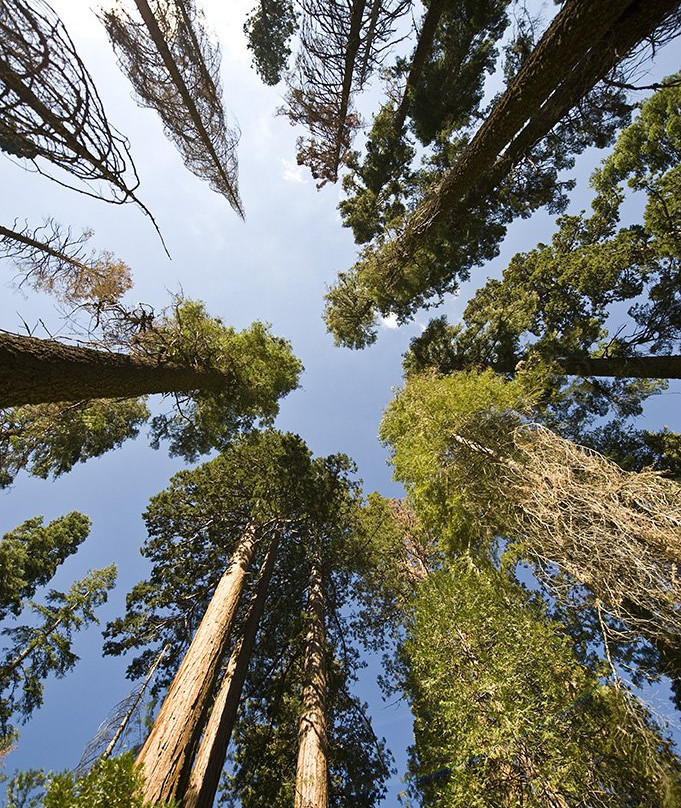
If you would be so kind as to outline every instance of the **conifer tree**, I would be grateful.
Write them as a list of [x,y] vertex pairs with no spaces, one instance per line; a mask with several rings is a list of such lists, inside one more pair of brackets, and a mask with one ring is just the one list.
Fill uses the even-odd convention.
[[[447,143],[428,182],[417,176],[408,180],[423,189],[395,219],[389,221],[362,254],[359,262],[348,273],[341,273],[335,287],[328,292],[327,323],[336,340],[351,347],[363,347],[375,340],[376,314],[396,314],[402,323],[433,296],[439,297],[456,289],[458,280],[467,278],[470,269],[495,256],[509,221],[544,205],[556,212],[564,200],[557,172],[573,163],[573,156],[591,143],[606,145],[614,134],[613,125],[627,113],[617,98],[597,84],[646,37],[669,36],[676,24],[675,3],[621,4],[600,4],[597,11],[589,4],[576,2],[562,8],[472,139],[465,131]],[[568,114],[592,89],[595,94],[589,107],[596,113],[593,122]]]
[[30,602],[26,605],[36,616],[28,625],[10,625],[3,628],[3,634],[10,639],[0,661],[0,738],[4,746],[17,734],[10,722],[17,714],[25,721],[43,701],[43,680],[50,674],[63,677],[79,659],[71,650],[72,634],[93,622],[97,622],[94,610],[106,601],[108,592],[113,587],[116,577],[116,567],[112,566],[93,571],[72,585],[66,593],[49,590],[44,604]]
[[100,13],[123,70],[131,81],[141,105],[154,109],[161,116],[166,134],[179,150],[188,169],[209,183],[211,188],[226,197],[233,209],[243,218],[244,213],[238,190],[236,146],[240,135],[226,125],[219,74],[220,62],[219,48],[210,40],[193,0],[175,0],[171,3],[142,0],[134,0],[143,23],[129,14],[121,4]]

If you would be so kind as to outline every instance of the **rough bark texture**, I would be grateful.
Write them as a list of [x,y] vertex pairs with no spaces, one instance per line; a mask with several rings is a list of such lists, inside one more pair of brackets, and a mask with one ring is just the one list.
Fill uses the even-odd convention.
[[457,163],[437,187],[431,191],[414,212],[396,245],[401,253],[409,255],[422,243],[428,232],[455,209],[464,207],[471,191],[478,194],[497,183],[512,167],[510,160],[499,159],[498,171],[495,162],[529,120],[517,143],[508,149],[517,160],[559,121],[564,114],[640,41],[650,34],[679,3],[674,0],[640,0],[636,2],[609,0],[595,4],[586,0],[573,0],[561,10]]
[[183,808],[212,808],[216,794],[234,724],[244,682],[246,677],[276,558],[278,536],[274,536],[262,565],[261,571],[241,634],[234,646],[218,692],[213,703],[211,713],[192,767],[188,785],[181,802]]
[[216,684],[246,576],[249,570],[256,542],[256,530],[251,527],[244,534],[223,577],[219,583],[191,644],[170,687],[149,735],[136,761],[143,768],[145,781],[144,799],[152,803],[177,798],[185,788],[194,754],[203,726],[210,699]]
[[325,662],[326,648],[323,574],[320,548],[316,547],[312,552],[310,562],[310,582],[308,596],[308,614],[309,624],[306,637],[305,672],[305,684],[303,694],[303,710],[300,718],[298,738],[298,754],[296,778],[296,790],[294,808],[328,808],[327,726],[325,709],[326,697],[326,673]]
[[162,365],[149,359],[73,346],[54,341],[0,332],[0,406],[4,407],[65,401],[80,401],[93,398],[134,398],[146,394],[223,388],[229,383],[225,377],[214,371],[204,371],[172,364]]

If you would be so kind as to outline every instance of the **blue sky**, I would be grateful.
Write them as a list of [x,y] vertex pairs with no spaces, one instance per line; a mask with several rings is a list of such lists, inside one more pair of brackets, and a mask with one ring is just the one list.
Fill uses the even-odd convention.
[[[398,329],[383,326],[377,345],[360,353],[334,347],[321,319],[323,294],[337,273],[354,263],[355,249],[350,231],[341,227],[337,206],[341,189],[330,185],[318,192],[309,174],[295,164],[296,131],[276,110],[282,104],[281,88],[265,88],[252,69],[241,30],[252,1],[203,2],[207,20],[222,42],[225,107],[241,129],[239,156],[240,190],[247,218],[243,223],[224,200],[186,170],[176,150],[165,138],[156,114],[135,105],[127,82],[118,69],[102,25],[80,0],[54,0],[53,5],[61,16],[100,93],[108,118],[129,140],[141,182],[138,194],[155,216],[173,259],[168,260],[150,223],[134,205],[115,206],[74,193],[0,156],[0,222],[9,227],[15,219],[36,226],[48,215],[75,229],[94,228],[93,249],[110,249],[133,268],[135,286],[129,298],[162,308],[176,291],[206,301],[208,310],[239,329],[256,319],[271,322],[273,333],[287,337],[306,368],[301,387],[283,401],[277,427],[299,433],[318,456],[343,451],[356,461],[367,492],[377,489],[385,495],[399,495],[376,435],[381,414],[401,376],[401,354],[428,319],[423,313],[414,324]],[[123,612],[125,593],[147,572],[138,550],[145,536],[141,515],[150,496],[160,492],[183,463],[151,449],[141,438],[52,482],[21,476],[12,490],[0,493],[0,534],[39,513],[50,519],[72,510],[82,510],[93,519],[92,533],[77,555],[63,565],[51,586],[65,588],[89,569],[117,562],[120,582],[101,614],[102,622]],[[39,766],[54,770],[75,767],[86,744],[108,712],[132,687],[124,677],[125,660],[101,658],[101,636],[96,626],[75,640],[81,663],[64,679],[47,683],[45,705],[21,731],[18,747],[5,761],[5,770]],[[53,333],[61,326],[47,299],[13,290],[11,266],[0,266],[0,328],[18,332],[42,318]],[[550,237],[553,218],[542,212],[511,227],[500,258],[476,273],[459,298],[450,298],[442,309],[455,319],[471,289],[492,274],[499,274],[512,254]],[[362,686],[365,699],[371,697],[376,731],[387,738],[402,770],[410,723],[405,713],[376,699],[368,676]],[[679,429],[679,386],[650,405],[647,424]],[[579,183],[571,211],[588,206],[587,177],[601,156],[591,152],[578,162]],[[656,77],[675,70],[670,47],[661,52]],[[371,95],[361,105],[367,112],[376,105],[377,95]]]

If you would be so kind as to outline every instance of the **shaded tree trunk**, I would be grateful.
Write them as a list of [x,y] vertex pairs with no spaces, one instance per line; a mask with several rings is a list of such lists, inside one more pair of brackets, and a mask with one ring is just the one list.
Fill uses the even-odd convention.
[[0,332],[0,403],[1,407],[69,401],[80,401],[93,398],[134,398],[151,393],[184,392],[200,389],[218,390],[228,385],[229,379],[217,372],[170,364],[163,365],[151,359],[68,345],[55,341]]
[[416,48],[414,52],[403,96],[395,113],[393,121],[396,133],[402,132],[411,101],[412,93],[419,80],[427,59],[432,49],[434,38],[443,12],[449,0],[432,0],[424,18]]
[[85,264],[73,256],[69,255],[62,251],[55,249],[47,243],[33,238],[25,233],[19,232],[0,226],[0,241],[7,239],[18,243],[37,251],[45,253],[50,256],[55,258],[59,261],[64,262],[84,272],[88,272],[90,268]]
[[170,687],[149,735],[136,761],[144,770],[144,799],[153,803],[177,798],[185,788],[195,750],[202,730],[210,699],[218,679],[221,662],[226,650],[238,604],[251,563],[257,539],[255,527],[249,526],[243,535],[223,576],[218,585],[191,644]]
[[269,546],[244,624],[242,632],[234,646],[218,692],[213,703],[211,713],[192,767],[188,785],[181,802],[183,808],[212,808],[217,790],[234,724],[243,686],[252,654],[260,620],[262,615],[275,562],[279,538],[276,534]]
[[[399,251],[409,254],[420,246],[428,233],[467,198],[471,189],[476,188],[492,168],[495,162],[526,122],[538,114],[553,92],[565,82],[568,87],[574,79],[578,84],[581,96],[587,93],[602,76],[625,56],[627,52],[612,47],[611,41],[622,25],[631,35],[629,48],[651,33],[678,4],[675,0],[648,0],[644,2],[623,2],[619,0],[605,0],[597,4],[584,0],[573,0],[559,12],[532,53],[479,130],[457,163],[417,208],[408,221],[405,231],[398,239]],[[562,105],[556,104],[552,122],[547,119],[536,131],[537,139],[560,120]],[[584,62],[602,51],[608,53],[608,59],[593,58],[592,64],[599,67],[582,75],[581,68]],[[629,27],[631,18],[638,20],[639,24]]]
[[[653,356],[641,356],[596,358],[585,356],[569,356],[552,358],[557,367],[567,375],[586,377],[635,378],[658,379],[681,379],[681,355]],[[517,367],[515,362],[492,363],[491,368],[499,373],[514,373]]]
[[310,579],[308,595],[308,628],[306,638],[305,667],[305,682],[303,694],[303,709],[299,724],[296,781],[295,808],[328,808],[328,774],[327,753],[328,749],[326,711],[326,667],[325,663],[326,649],[324,591],[321,551],[318,543],[311,552],[310,565]]

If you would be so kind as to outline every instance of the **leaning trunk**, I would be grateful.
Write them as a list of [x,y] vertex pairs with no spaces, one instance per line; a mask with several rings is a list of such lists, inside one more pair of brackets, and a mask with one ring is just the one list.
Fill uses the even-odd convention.
[[[676,379],[681,378],[681,355],[651,356],[619,356],[602,358],[576,355],[552,357],[552,361],[559,370],[570,376],[617,378]],[[515,373],[518,364],[515,360],[502,363],[492,363],[491,368],[498,373]]]
[[1,332],[0,337],[0,407],[85,400],[95,398],[134,398],[152,393],[188,392],[199,389],[223,389],[229,381],[217,371],[204,371],[185,366],[158,363],[151,359],[68,345],[59,342]]
[[243,686],[255,643],[258,627],[263,611],[276,557],[278,535],[272,541],[266,555],[241,635],[234,646],[194,762],[187,789],[181,801],[183,808],[212,808],[217,790],[234,724]]
[[305,665],[305,681],[303,695],[303,710],[299,721],[297,770],[294,808],[328,808],[327,726],[325,709],[326,693],[326,674],[325,663],[326,649],[323,575],[320,549],[318,545],[313,551],[310,563],[310,580],[308,596],[308,628],[306,638]]
[[256,531],[250,526],[244,534],[223,577],[219,583],[190,646],[171,685],[148,737],[136,761],[144,770],[144,799],[152,803],[176,799],[185,788],[193,757],[202,729],[210,699],[218,679],[221,662],[226,650],[236,611],[253,555],[256,542]]

